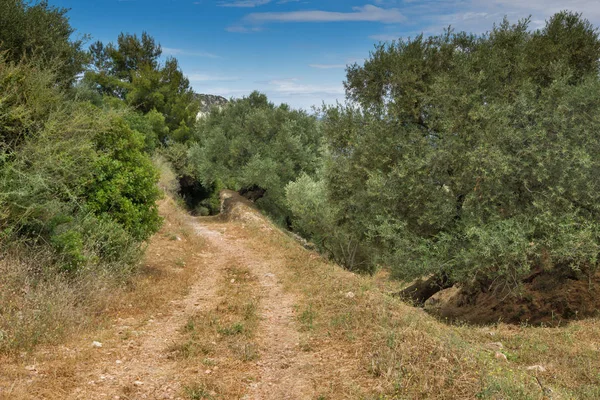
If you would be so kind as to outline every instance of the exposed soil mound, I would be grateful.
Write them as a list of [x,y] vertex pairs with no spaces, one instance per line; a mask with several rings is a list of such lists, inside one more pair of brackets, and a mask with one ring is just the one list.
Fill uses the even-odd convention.
[[219,218],[226,221],[239,220],[248,222],[253,221],[262,221],[265,219],[256,208],[252,202],[238,193],[231,190],[223,190],[220,192],[221,208]]
[[444,290],[433,296],[426,303],[425,308],[432,313],[451,320],[459,320],[477,324],[488,324],[500,321],[508,323],[519,324],[523,323],[556,325],[565,323],[570,320],[586,318],[600,315],[600,273],[596,274],[591,280],[580,280],[564,277],[559,277],[546,271],[533,276],[524,283],[520,293],[504,293],[500,290],[492,290],[485,292],[476,292],[452,288]]

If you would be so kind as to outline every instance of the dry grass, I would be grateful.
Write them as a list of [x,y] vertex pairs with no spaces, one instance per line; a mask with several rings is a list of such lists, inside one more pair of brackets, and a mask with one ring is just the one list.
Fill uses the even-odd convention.
[[197,241],[197,236],[190,234],[184,224],[183,216],[171,198],[160,203],[161,212],[165,219],[165,225],[148,246],[146,255],[137,271],[132,275],[123,276],[117,273],[89,271],[75,279],[56,275],[42,276],[38,273],[33,273],[51,257],[43,254],[12,254],[5,257],[0,263],[0,351],[6,355],[34,349],[37,345],[59,343],[69,336],[102,326],[116,316],[139,314],[158,307],[174,295],[180,294],[190,276],[185,268],[186,246],[190,240]]
[[[256,251],[266,255],[273,254],[286,257],[286,274],[283,280],[288,290],[298,294],[298,318],[302,331],[303,349],[334,358],[328,365],[335,365],[335,371],[322,370],[322,381],[314,384],[322,389],[322,399],[354,398],[375,399],[453,398],[518,399],[600,399],[600,345],[597,338],[600,327],[599,319],[574,322],[565,327],[558,328],[519,326],[500,324],[484,327],[446,324],[427,314],[423,310],[412,307],[389,295],[398,284],[386,280],[385,273],[371,277],[354,275],[324,260],[315,253],[307,252],[285,234],[256,226],[249,236],[261,239],[251,241]],[[501,342],[506,361],[496,357],[496,342]],[[526,369],[536,365],[544,366],[545,372]]]
[[[61,398],[60,393],[79,383],[73,381],[74,369],[93,360],[93,353],[71,354],[63,359],[57,356],[54,345],[71,343],[84,340],[86,344],[80,347],[88,348],[92,340],[105,340],[105,329],[110,327],[118,319],[146,319],[152,314],[157,314],[170,305],[170,300],[185,295],[197,271],[186,267],[194,252],[190,250],[203,247],[203,239],[191,232],[187,222],[187,214],[169,197],[160,202],[160,212],[165,220],[162,228],[149,242],[143,259],[137,272],[124,281],[109,275],[84,277],[75,282],[56,277],[52,279],[34,280],[28,272],[27,267],[36,262],[36,258],[30,258],[25,262],[14,257],[5,257],[0,264],[0,308],[12,311],[0,313],[0,329],[6,344],[0,357],[0,387],[10,387],[13,383],[31,379],[31,372],[23,367],[30,365],[49,363],[46,369],[57,375],[50,381],[40,382],[38,398]],[[8,398],[32,398],[27,394],[15,394]]]
[[[372,277],[354,275],[306,250],[255,213],[241,213],[243,217],[226,225],[228,240],[239,240],[265,263],[275,266],[278,279],[295,299],[295,323],[300,335],[299,349],[316,361],[310,365],[311,384],[319,399],[600,399],[600,319],[591,319],[556,328],[499,324],[483,327],[447,324],[389,295],[399,286],[382,273]],[[218,279],[216,300],[191,317],[180,329],[181,334],[169,352],[185,379],[181,395],[188,399],[226,399],[244,397],[253,383],[259,381],[261,320],[256,306],[262,301],[260,285],[250,269],[241,260],[230,263]],[[148,249],[143,270],[127,287],[109,293],[98,302],[101,315],[90,315],[87,308],[81,308],[78,315],[89,322],[56,334],[56,342],[77,332],[88,345],[92,333],[101,340],[107,339],[92,324],[134,316],[140,321],[168,307],[170,300],[184,293],[194,275],[186,266],[192,248],[203,245],[185,230],[187,216],[171,201],[164,201],[160,208],[167,221],[161,232],[154,237]],[[76,381],[76,369],[85,368],[97,361],[91,349],[58,360],[55,347],[43,348],[31,356],[27,355],[18,361],[19,369],[0,360],[0,385],[30,379],[32,375],[24,366],[48,359],[38,386],[33,385],[34,393],[13,393],[12,398],[59,398],[83,383]],[[50,295],[52,291],[35,288],[41,299],[53,298],[53,304],[73,304],[69,296]],[[545,372],[526,369],[535,365],[544,366]],[[496,357],[497,351],[507,356],[505,361]],[[121,332],[125,341],[130,332]],[[45,326],[53,326],[49,318]]]
[[196,375],[200,377],[185,384],[183,394],[187,399],[239,398],[244,395],[248,382],[255,380],[255,363],[259,356],[259,349],[255,340],[259,321],[257,310],[259,299],[258,281],[248,268],[238,265],[231,265],[226,269],[226,273],[218,284],[219,289],[218,293],[219,299],[215,307],[200,312],[190,318],[186,325],[182,328],[183,340],[171,347],[172,355],[180,360],[181,368],[188,370],[201,363]]

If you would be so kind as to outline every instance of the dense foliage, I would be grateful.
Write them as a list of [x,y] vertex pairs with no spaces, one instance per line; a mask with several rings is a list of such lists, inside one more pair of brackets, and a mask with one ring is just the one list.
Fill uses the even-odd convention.
[[68,10],[51,6],[45,0],[34,4],[20,0],[0,0],[0,53],[4,53],[5,61],[18,62],[23,59],[35,60],[45,68],[55,70],[54,79],[64,88],[69,87],[74,81],[77,75],[82,72],[87,61],[87,56],[83,48],[85,37],[75,40],[70,39],[75,31],[70,25],[66,14]]
[[[68,102],[52,83],[53,76],[24,64],[11,65],[0,58],[0,80],[2,88],[2,100],[13,97],[13,105],[6,101],[5,119],[0,130],[4,137],[20,137],[19,141],[4,141],[5,146],[0,165],[0,226],[5,240],[19,239],[31,244],[51,243],[60,257],[67,257],[69,268],[93,258],[120,259],[120,255],[130,253],[123,248],[145,239],[158,228],[159,220],[155,204],[159,194],[156,187],[157,175],[144,151],[143,135],[133,130],[126,123],[127,112],[104,111],[86,103]],[[36,96],[26,96],[27,85],[22,85],[20,80],[12,80],[8,77],[22,76],[28,82],[36,82]]]
[[[319,248],[350,269],[371,271],[379,265],[389,266],[397,277],[408,279],[430,275],[473,286],[489,287],[492,282],[513,287],[529,275],[546,269],[574,279],[597,272],[600,243],[600,145],[596,132],[600,130],[600,39],[597,29],[576,13],[556,13],[541,30],[530,32],[528,19],[512,25],[506,20],[483,36],[448,30],[440,35],[378,45],[363,65],[355,64],[347,69],[347,104],[323,108],[322,120],[284,105],[275,106],[259,93],[217,107],[196,121],[200,103],[173,57],[161,62],[162,48],[150,35],[121,34],[115,44],[93,43],[88,54],[82,51],[83,40],[73,40],[65,10],[51,7],[45,2],[30,4],[22,0],[0,0],[3,12],[0,16],[0,222],[3,244],[22,241],[28,245],[50,246],[60,264],[69,270],[101,260],[122,260],[119,249],[134,248],[156,231],[160,222],[155,207],[157,174],[148,155],[156,150],[175,167],[182,191],[189,190],[188,202],[200,215],[218,211],[217,191],[224,188],[240,191],[280,223],[311,239]],[[84,80],[75,79],[86,65]]]
[[302,111],[291,110],[287,105],[275,106],[263,95],[255,92],[248,97],[233,101],[222,110],[215,109],[205,118],[199,122],[194,135],[189,157],[193,175],[205,188],[227,188],[244,192],[253,192],[259,206],[277,220],[284,223],[289,214],[285,199],[284,187],[303,173],[314,175],[320,164],[320,152],[321,138],[316,119]]
[[[325,109],[324,128],[328,149],[322,182],[297,182],[287,191],[292,205],[300,195],[312,201],[299,187],[328,197],[326,207],[334,217],[328,233],[317,218],[307,229],[326,242],[344,232],[361,259],[351,259],[350,266],[368,269],[379,263],[390,266],[398,277],[413,278],[430,274],[446,275],[451,281],[488,287],[493,280],[512,286],[536,270],[552,270],[571,277],[595,272],[600,248],[600,145],[597,134],[600,129],[599,69],[600,43],[597,30],[578,15],[565,12],[553,16],[542,30],[529,32],[527,19],[513,26],[506,21],[483,36],[447,31],[443,35],[378,45],[365,64],[349,66],[346,85],[349,104]],[[296,219],[309,223],[308,211],[295,208]]]
[[80,41],[70,42],[69,35],[73,32],[63,10],[55,9],[42,2],[34,4],[14,0],[6,2],[1,18],[13,21],[0,27],[0,42],[7,51],[0,53],[0,243],[3,251],[21,246],[40,252],[51,252],[52,258],[46,266],[74,272],[84,267],[117,267],[122,270],[130,269],[139,253],[140,244],[158,229],[160,221],[155,203],[160,194],[157,187],[158,175],[146,151],[155,147],[166,127],[165,116],[152,109],[145,115],[131,109],[117,99],[106,101],[92,95],[84,84],[72,85],[83,67]]

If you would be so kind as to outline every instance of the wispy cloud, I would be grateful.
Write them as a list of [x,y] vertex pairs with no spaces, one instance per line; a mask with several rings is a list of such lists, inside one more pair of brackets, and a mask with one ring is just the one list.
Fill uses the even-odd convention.
[[263,30],[263,28],[259,27],[248,27],[240,25],[233,25],[235,26],[230,26],[226,28],[226,31],[234,33],[249,33],[258,32]]
[[342,12],[322,11],[318,10],[312,11],[270,12],[252,13],[243,18],[246,23],[259,24],[273,22],[378,22],[388,24],[404,22],[406,19],[399,9],[395,8],[386,9],[372,5],[364,5],[366,6],[353,7],[351,12]]
[[344,64],[309,64],[309,67],[319,69],[343,69],[347,66]]
[[[225,7],[252,8],[268,4],[274,0],[228,0],[222,0],[218,2],[218,6]],[[300,0],[278,0],[275,4],[284,4],[302,1]]]
[[194,73],[187,76],[191,82],[229,82],[238,81],[241,79],[236,76],[216,75],[208,73]]
[[267,4],[271,2],[273,0],[237,0],[233,1],[221,1],[217,4],[222,7],[234,7],[247,8],[251,8]]
[[167,55],[176,56],[191,56],[208,58],[217,59],[221,57],[212,53],[201,51],[192,51],[181,49],[176,48],[162,47],[163,54]]
[[[388,41],[402,37],[413,36],[422,32],[427,35],[441,33],[443,28],[451,26],[457,30],[463,30],[468,32],[481,33],[488,31],[492,28],[493,23],[501,22],[506,15],[512,23],[531,15],[532,20],[529,28],[534,29],[542,27],[545,20],[557,12],[564,10],[569,10],[582,13],[584,17],[596,24],[600,23],[600,1],[596,0],[445,0],[405,0],[401,2],[397,0],[373,0],[379,6],[390,6],[394,4],[401,4],[401,12],[408,18],[405,26],[396,26],[388,25],[388,29],[383,29],[383,32],[375,33],[369,37],[374,40]],[[405,30],[407,26],[411,27],[409,31]]]
[[376,34],[374,35],[370,35],[369,38],[378,41],[384,42],[391,41],[399,39],[402,35],[400,34]]
[[206,86],[205,86],[204,82],[202,86],[197,86],[196,91],[202,93],[206,93],[223,96],[227,98],[232,97],[236,98],[241,96],[250,94],[253,90],[245,89],[234,88],[223,86]]
[[288,79],[278,79],[269,81],[268,84],[273,92],[290,96],[304,96],[327,95],[331,95],[340,96],[344,94],[344,89],[342,84],[336,85],[324,85],[306,84],[302,83],[296,78],[292,78]]

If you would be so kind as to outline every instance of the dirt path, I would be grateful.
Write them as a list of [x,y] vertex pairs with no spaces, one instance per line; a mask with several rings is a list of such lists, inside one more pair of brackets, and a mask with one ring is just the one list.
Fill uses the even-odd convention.
[[[222,307],[223,297],[220,293],[223,282],[228,283],[228,267],[239,264],[249,271],[257,281],[259,301],[257,305],[258,323],[254,339],[258,346],[258,357],[244,364],[248,367],[233,378],[242,382],[243,395],[235,397],[246,399],[304,399],[314,397],[315,391],[311,382],[313,359],[310,353],[302,352],[300,348],[300,336],[296,321],[294,307],[296,300],[292,294],[285,291],[280,278],[283,274],[284,262],[276,257],[264,257],[252,248],[251,239],[244,235],[241,222],[217,222],[189,217],[188,222],[192,231],[203,238],[206,243],[192,258],[194,265],[186,266],[198,269],[198,275],[185,297],[172,302],[165,313],[141,320],[133,318],[118,319],[112,329],[102,334],[102,347],[91,349],[88,340],[70,344],[68,353],[57,357],[73,357],[75,375],[70,379],[77,382],[62,393],[48,398],[85,399],[183,399],[196,397],[187,393],[183,383],[205,377],[205,368],[199,365],[201,360],[182,362],[173,355],[172,347],[184,339],[183,328],[193,316]],[[43,373],[35,384],[41,387],[48,374]],[[208,393],[197,398],[228,398]],[[17,382],[17,386],[24,385],[20,392],[27,392],[28,382]],[[90,355],[88,360],[75,357],[77,353]],[[49,364],[39,366],[40,370],[52,368]],[[252,379],[244,380],[249,373]],[[223,370],[229,365],[221,365]]]
[[310,354],[303,353],[300,349],[300,336],[296,324],[294,308],[296,301],[293,295],[285,291],[278,275],[282,273],[283,263],[277,257],[267,260],[251,248],[244,239],[227,237],[227,224],[204,225],[199,223],[196,231],[208,238],[214,250],[213,256],[221,260],[241,259],[243,263],[258,279],[260,287],[260,303],[258,309],[260,322],[256,339],[259,344],[259,358],[257,362],[256,380],[248,385],[249,390],[243,399],[303,399],[310,398],[314,395],[311,383],[311,366],[315,361]]
[[[0,378],[0,399],[69,399],[73,400],[102,399],[225,399],[234,398],[250,400],[273,399],[309,399],[318,397],[319,373],[323,371],[323,355],[303,349],[301,325],[296,314],[301,302],[292,291],[286,290],[288,269],[284,253],[264,242],[277,230],[252,209],[233,205],[238,215],[227,217],[230,221],[208,218],[196,218],[178,212],[177,223],[170,221],[154,239],[147,253],[147,264],[160,265],[172,272],[184,268],[192,277],[190,287],[174,300],[165,300],[161,309],[150,308],[139,316],[134,313],[115,316],[110,327],[78,336],[60,346],[47,346],[15,363],[10,377]],[[245,321],[243,308],[252,305],[252,321]],[[188,235],[183,240],[172,232],[177,226]],[[237,324],[246,324],[241,334],[230,329]]]
[[295,302],[294,297],[284,291],[282,285],[277,276],[278,268],[272,264],[256,262],[250,265],[251,270],[258,274],[262,290],[262,299],[261,310],[262,322],[259,335],[259,340],[261,345],[260,374],[260,379],[256,385],[256,392],[247,398],[258,399],[294,399],[311,398],[312,390],[310,379],[311,369],[314,362],[312,357],[300,351],[300,338],[295,321],[294,306]]
[[[178,369],[177,361],[170,357],[169,348],[175,343],[180,331],[190,316],[201,310],[213,308],[218,300],[217,292],[218,282],[228,261],[220,252],[213,252],[211,245],[207,253],[199,254],[195,257],[204,267],[199,276],[191,287],[187,296],[180,300],[172,301],[169,314],[144,321],[142,326],[133,328],[138,321],[123,320],[115,328],[117,337],[132,336],[131,340],[113,340],[104,344],[97,350],[103,354],[102,360],[98,362],[89,370],[79,374],[79,381],[87,384],[76,388],[67,398],[74,399],[108,398],[141,399],[179,399],[181,390],[179,375],[183,372]],[[190,222],[196,229],[197,233],[204,236],[217,244],[223,240],[220,234],[215,231],[205,230],[190,217]]]
[[[388,295],[400,290],[396,283],[353,274],[304,249],[240,199],[235,197],[225,208],[224,219],[193,218],[171,205],[160,213],[166,218],[162,230],[154,236],[146,253],[144,267],[123,296],[108,297],[119,300],[97,320],[104,325],[95,330],[85,326],[57,344],[40,345],[35,351],[0,357],[0,400],[97,400],[177,399],[181,400],[364,399],[542,398],[550,387],[558,398],[598,398],[598,320],[580,321],[561,329],[506,326],[477,327],[446,325]],[[96,339],[102,347],[91,346]]]

